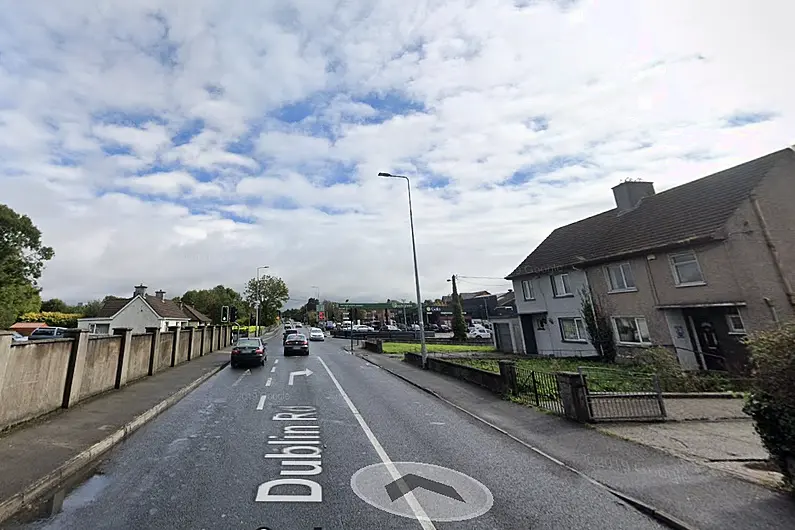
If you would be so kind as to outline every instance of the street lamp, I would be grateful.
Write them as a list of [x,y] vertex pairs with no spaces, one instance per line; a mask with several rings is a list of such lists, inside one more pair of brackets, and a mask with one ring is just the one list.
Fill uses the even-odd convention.
[[259,273],[260,270],[269,268],[269,266],[259,266],[256,270],[256,297],[257,297],[255,305],[256,311],[256,324],[255,322],[256,330],[256,336],[258,337],[260,336],[259,327],[259,319],[260,297],[259,289],[260,285],[259,282],[260,278]]
[[384,172],[379,172],[378,175],[380,177],[405,179],[407,185],[410,223],[411,231],[413,257],[417,307],[418,321],[420,329],[421,351],[423,368],[427,368],[427,349],[425,337],[424,320],[422,312],[422,304],[420,287],[417,260],[412,208],[410,180],[407,176],[398,175],[394,175]]

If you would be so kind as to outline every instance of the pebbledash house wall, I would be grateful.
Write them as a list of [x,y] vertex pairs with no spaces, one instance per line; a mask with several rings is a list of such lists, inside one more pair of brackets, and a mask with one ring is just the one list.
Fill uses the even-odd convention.
[[[575,342],[563,341],[559,321],[560,317],[582,317],[581,289],[587,288],[587,280],[585,271],[569,268],[554,272],[554,274],[567,273],[569,277],[569,283],[572,296],[555,297],[552,286],[551,274],[526,275],[512,279],[516,306],[522,333],[522,351],[528,352],[523,333],[529,319],[525,315],[532,315],[532,331],[535,336],[539,355],[564,356],[596,356],[596,350],[590,342]],[[535,300],[525,300],[521,282],[528,279],[532,282]],[[536,323],[541,313],[546,313],[546,318],[553,321],[547,323],[544,330],[538,330]]]
[[[634,292],[610,293],[604,264],[587,267],[588,278],[594,297],[603,302],[605,312],[610,316],[642,316],[646,318],[652,343],[670,346],[677,342],[671,331],[665,312],[659,306],[736,302],[744,304],[738,308],[748,332],[770,328],[776,324],[770,303],[781,321],[793,320],[795,314],[766,242],[760,222],[750,198],[742,202],[727,222],[721,234],[724,240],[651,252],[629,258],[613,261],[608,264],[630,263],[637,288]],[[795,281],[795,164],[788,162],[775,167],[755,190],[755,196],[783,265],[784,273],[791,286]],[[670,255],[689,250],[694,251],[704,277],[704,285],[679,287],[675,284]]]

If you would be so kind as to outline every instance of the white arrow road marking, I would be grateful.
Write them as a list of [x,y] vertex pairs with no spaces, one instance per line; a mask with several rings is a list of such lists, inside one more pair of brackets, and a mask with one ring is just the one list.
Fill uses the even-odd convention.
[[306,369],[299,371],[294,371],[289,374],[289,378],[288,383],[289,386],[292,386],[294,382],[294,377],[298,375],[309,376],[313,374],[314,372],[307,368]]
[[265,386],[267,387],[271,386],[272,382],[272,378],[268,378],[266,381]]
[[232,387],[233,387],[237,386],[246,375],[250,375],[251,373],[250,369],[247,369],[246,371],[242,373],[239,377],[232,385]]
[[270,372],[273,373],[276,371],[276,366],[273,366]]
[[263,410],[265,405],[266,397],[266,395],[262,395],[259,400],[258,404],[256,408],[258,410]]
[[[389,473],[394,480],[399,480],[402,476],[362,416],[329,368],[322,358],[318,357],[333,383],[346,403]],[[408,492],[404,497],[419,523],[424,530],[436,530],[436,527],[412,492]]]

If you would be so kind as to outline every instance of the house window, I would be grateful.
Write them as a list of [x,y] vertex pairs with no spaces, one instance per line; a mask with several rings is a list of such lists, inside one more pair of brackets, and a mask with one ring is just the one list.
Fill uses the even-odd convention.
[[727,321],[730,333],[735,334],[746,334],[746,331],[743,320],[738,307],[731,307],[727,309],[726,316]]
[[677,286],[702,285],[704,281],[702,272],[695,254],[692,250],[684,253],[676,254],[670,256],[671,263],[675,282]]
[[619,342],[627,344],[650,344],[651,341],[647,325],[646,319],[642,317],[614,317],[613,320],[617,337]]
[[608,282],[610,288],[610,292],[632,291],[636,290],[636,286],[630,263],[626,263],[605,266],[605,270]]
[[535,299],[532,281],[528,279],[529,280],[522,280],[521,284],[524,300],[529,301]]
[[554,296],[557,297],[571,296],[572,293],[569,282],[569,276],[566,272],[562,274],[558,274],[551,277],[553,292]]
[[587,341],[587,334],[584,323],[582,318],[574,317],[576,318],[558,318],[560,324],[562,340],[570,342],[583,342]]

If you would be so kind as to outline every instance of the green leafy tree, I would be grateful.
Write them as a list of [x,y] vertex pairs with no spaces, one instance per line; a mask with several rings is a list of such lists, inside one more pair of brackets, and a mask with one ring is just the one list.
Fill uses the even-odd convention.
[[53,298],[42,302],[41,307],[41,312],[49,312],[70,313],[70,307],[63,301],[57,298]]
[[28,216],[18,214],[6,205],[0,204],[0,329],[6,328],[13,324],[20,314],[33,310],[38,311],[41,303],[36,282],[40,278],[45,262],[53,258],[54,253],[52,248],[43,245],[41,241],[41,233]]
[[89,318],[96,317],[104,304],[104,301],[100,300],[93,300],[84,303],[80,303],[73,308],[73,312],[82,314],[84,317]]
[[177,300],[192,306],[210,318],[214,324],[221,324],[221,308],[224,306],[235,306],[238,310],[238,321],[242,322],[247,320],[249,315],[249,308],[247,302],[243,299],[242,295],[233,289],[222,285],[219,285],[211,289],[197,290],[189,290]]
[[267,275],[258,279],[252,278],[247,284],[244,295],[247,302],[253,307],[258,301],[260,305],[260,324],[268,326],[276,322],[276,318],[280,309],[289,298],[289,291],[284,281],[280,278],[273,276]]
[[466,340],[467,332],[467,327],[463,312],[462,303],[462,299],[458,293],[455,281],[453,281],[453,291],[452,295],[453,311],[453,317],[452,321],[453,335],[454,340],[461,341]]

